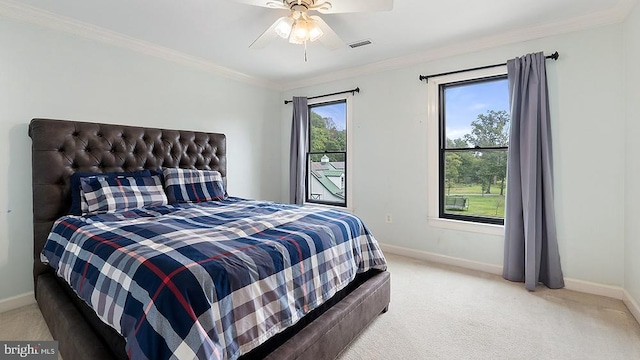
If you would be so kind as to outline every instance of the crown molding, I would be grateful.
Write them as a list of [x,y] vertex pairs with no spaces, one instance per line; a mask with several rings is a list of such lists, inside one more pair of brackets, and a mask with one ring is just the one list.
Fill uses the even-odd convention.
[[275,90],[281,90],[280,84],[251,76],[216,64],[210,61],[183,53],[175,50],[128,36],[90,24],[73,19],[65,17],[11,0],[0,0],[0,15],[8,18],[41,26],[50,29],[63,32],[126,49],[139,53],[193,68],[229,79]]
[[330,74],[293,81],[282,84],[282,88],[286,91],[320,84],[402,68],[440,59],[494,48],[506,45],[548,37],[598,27],[615,24],[623,22],[637,4],[639,0],[620,0],[615,7],[605,11],[558,22],[537,26],[513,30],[492,36],[478,38],[471,40],[435,48],[405,56],[332,72]]

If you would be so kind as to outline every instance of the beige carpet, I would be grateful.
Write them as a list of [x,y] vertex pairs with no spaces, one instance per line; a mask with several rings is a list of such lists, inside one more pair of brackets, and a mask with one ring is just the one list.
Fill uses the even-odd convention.
[[[389,359],[395,360],[414,359],[627,359],[640,359],[640,327],[621,301],[564,290],[550,290],[542,288],[532,293],[525,290],[522,284],[508,282],[497,276],[446,266],[418,261],[394,255],[387,255],[392,276],[392,301],[389,312],[378,317],[364,333],[341,355],[340,360]],[[50,335],[36,306],[32,305],[0,315],[0,340],[50,340]]]
[[522,284],[505,281],[499,276],[414,260],[397,256],[387,256],[391,273],[392,297],[389,312],[379,317],[343,354],[340,360],[370,359],[588,359],[640,359],[640,327],[622,301],[565,290],[552,290],[541,288],[535,292],[527,292]]

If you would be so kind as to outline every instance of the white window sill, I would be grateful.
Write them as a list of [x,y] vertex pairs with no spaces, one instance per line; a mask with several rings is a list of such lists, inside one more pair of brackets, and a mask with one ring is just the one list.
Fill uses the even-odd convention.
[[453,230],[457,230],[462,231],[492,235],[504,236],[504,226],[502,225],[487,224],[481,223],[476,223],[465,221],[447,219],[435,218],[430,217],[428,220],[429,225],[431,226]]

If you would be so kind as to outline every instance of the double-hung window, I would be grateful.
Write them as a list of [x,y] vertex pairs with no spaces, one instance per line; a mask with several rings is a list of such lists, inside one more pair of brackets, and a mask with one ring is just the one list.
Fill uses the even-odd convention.
[[348,138],[349,123],[348,108],[348,97],[309,103],[309,151],[307,155],[306,202],[320,204],[347,207],[349,196],[349,167]]
[[458,73],[429,79],[429,161],[429,217],[433,220],[445,220],[440,223],[445,225],[449,219],[459,223],[503,225],[505,212],[507,155],[508,150],[510,114],[509,107],[508,84],[505,66],[478,71]]

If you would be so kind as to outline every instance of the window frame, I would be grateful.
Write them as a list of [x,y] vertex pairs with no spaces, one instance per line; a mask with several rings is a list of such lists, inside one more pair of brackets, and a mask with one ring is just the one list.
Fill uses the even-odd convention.
[[352,191],[353,178],[351,152],[352,146],[352,136],[351,131],[352,127],[351,94],[338,94],[340,95],[329,96],[319,99],[309,100],[307,105],[309,123],[307,137],[309,148],[311,144],[311,112],[312,108],[324,105],[329,105],[339,103],[345,103],[346,129],[346,138],[345,151],[314,152],[313,154],[328,153],[345,153],[344,189],[345,193],[345,203],[341,204],[333,202],[315,200],[310,198],[310,172],[308,168],[311,151],[307,151],[305,158],[305,197],[304,204],[319,206],[336,207],[345,210],[353,210]]
[[444,148],[446,144],[445,131],[441,128],[444,124],[441,120],[441,113],[444,109],[443,97],[441,91],[441,85],[447,85],[479,82],[493,78],[499,78],[507,75],[507,69],[505,65],[491,68],[462,72],[429,78],[428,82],[427,99],[427,138],[428,146],[427,157],[428,187],[427,191],[428,199],[428,219],[429,225],[450,229],[497,235],[502,235],[504,231],[504,221],[496,221],[492,218],[466,215],[448,214],[444,213],[444,169],[445,163],[444,159],[445,153]]

